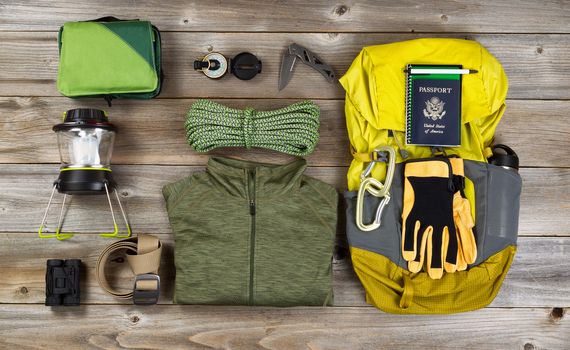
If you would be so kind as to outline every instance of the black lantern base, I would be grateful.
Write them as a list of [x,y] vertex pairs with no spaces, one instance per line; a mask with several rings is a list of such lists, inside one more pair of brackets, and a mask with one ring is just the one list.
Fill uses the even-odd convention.
[[106,194],[105,185],[106,183],[110,194],[116,186],[110,171],[106,170],[92,169],[76,169],[68,168],[61,171],[58,179],[55,183],[59,193],[74,195],[77,194],[81,195],[102,194]]

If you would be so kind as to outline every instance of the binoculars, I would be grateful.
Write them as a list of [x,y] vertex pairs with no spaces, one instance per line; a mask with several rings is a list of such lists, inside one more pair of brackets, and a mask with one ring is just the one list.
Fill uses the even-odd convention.
[[46,295],[45,306],[52,306],[59,305],[74,306],[80,304],[80,279],[81,259],[75,259],[61,260],[59,259],[47,259],[46,282]]

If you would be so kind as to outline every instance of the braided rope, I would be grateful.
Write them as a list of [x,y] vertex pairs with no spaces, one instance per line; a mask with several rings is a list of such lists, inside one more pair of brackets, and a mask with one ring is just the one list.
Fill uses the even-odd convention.
[[318,106],[310,100],[293,104],[287,107],[271,111],[256,111],[252,108],[247,108],[243,110],[230,108],[208,100],[198,100],[190,106],[185,124],[187,143],[199,152],[204,152],[221,147],[254,147],[265,148],[297,156],[305,156],[313,152],[319,139],[318,131],[320,110]]

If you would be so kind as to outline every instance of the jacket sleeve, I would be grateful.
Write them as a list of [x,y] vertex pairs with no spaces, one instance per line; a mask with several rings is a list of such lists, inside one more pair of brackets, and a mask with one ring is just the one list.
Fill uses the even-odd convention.
[[166,204],[167,211],[170,212],[174,209],[187,190],[192,184],[193,176],[189,176],[180,180],[179,181],[167,184],[163,187],[162,191]]

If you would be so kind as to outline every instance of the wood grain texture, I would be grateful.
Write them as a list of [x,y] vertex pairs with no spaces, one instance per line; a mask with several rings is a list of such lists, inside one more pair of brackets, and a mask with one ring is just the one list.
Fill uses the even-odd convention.
[[[212,151],[208,154],[194,152],[186,142],[184,126],[185,116],[189,106],[196,100],[180,99],[161,99],[152,101],[119,101],[110,109],[106,107],[112,122],[120,129],[115,144],[113,156],[113,164],[172,164],[203,165],[211,154],[254,159],[260,161],[285,163],[295,158],[281,153],[258,149],[253,149],[245,154],[243,148],[231,148]],[[38,163],[59,162],[57,142],[52,126],[61,122],[61,111],[82,106],[104,108],[103,103],[97,100],[78,101],[66,98],[0,98],[0,109],[10,114],[11,118],[5,122],[0,121],[3,136],[0,140],[0,163]],[[315,151],[308,160],[316,165],[338,166],[349,163],[349,147],[344,118],[344,101],[335,101],[321,100],[316,102],[321,108],[320,144]],[[253,105],[258,110],[270,110],[286,106],[298,100],[243,100],[219,100],[219,102],[231,107],[242,108]]]
[[[113,164],[161,164],[200,165],[205,163],[209,154],[194,153],[186,143],[184,127],[185,114],[193,100],[182,99],[178,100],[161,99],[152,101],[120,101],[109,111],[112,122],[118,126],[119,134],[116,140],[113,155]],[[496,141],[511,146],[518,152],[523,167],[570,167],[570,154],[565,151],[570,145],[570,115],[564,111],[570,110],[570,101],[529,101],[509,100],[507,110],[496,132]],[[58,163],[59,157],[55,136],[51,128],[61,121],[61,113],[66,110],[79,107],[105,108],[102,102],[97,100],[79,101],[62,97],[58,98],[35,97],[31,98],[0,97],[0,111],[10,117],[0,120],[2,135],[0,139],[0,163]],[[308,157],[309,164],[316,166],[331,166],[348,165],[351,159],[344,115],[344,101],[318,100],[321,112],[320,142],[315,152]],[[274,109],[286,106],[296,100],[242,100],[219,100],[219,102],[232,107],[241,108],[252,106],[260,110]],[[252,149],[251,154],[259,162],[287,162],[294,158],[283,154]],[[209,153],[234,157],[243,157],[243,149],[222,149]]]
[[[570,46],[565,36],[553,34],[544,35],[464,34],[453,33],[442,35],[436,34],[290,33],[163,33],[163,63],[165,78],[161,98],[200,97],[245,98],[302,98],[321,99],[344,98],[344,93],[339,84],[331,85],[316,71],[302,64],[296,64],[292,80],[283,91],[278,91],[277,85],[282,53],[289,44],[293,42],[308,47],[334,68],[340,78],[363,47],[423,37],[451,37],[477,40],[501,61],[508,77],[510,86],[509,97],[517,99],[570,99]],[[58,65],[57,32],[0,32],[0,91],[0,96],[60,96],[56,88],[57,69]],[[231,75],[218,80],[212,80],[193,70],[193,60],[204,56],[210,50],[218,51],[231,57],[245,50],[252,52],[263,61],[263,72],[250,81],[241,81]]]
[[[570,264],[567,257],[570,252],[570,115],[570,2],[565,0],[429,1],[275,1],[170,1],[0,0],[0,349],[112,349],[135,348],[172,349],[399,349],[422,348],[455,349],[570,349]],[[276,90],[281,57],[286,46],[294,41],[313,50],[341,76],[363,46],[434,36],[476,39],[501,61],[510,81],[508,108],[496,134],[496,141],[506,143],[520,153],[524,189],[521,203],[519,251],[498,296],[488,309],[456,315],[404,316],[385,314],[365,304],[363,290],[341,248],[334,265],[334,286],[337,308],[269,308],[172,305],[174,276],[173,243],[161,193],[162,185],[203,169],[208,155],[194,153],[185,143],[182,126],[186,109],[195,98],[212,98],[234,107],[277,108],[301,99],[315,99],[322,109],[321,142],[309,160],[308,174],[344,190],[346,169],[350,159],[343,112],[344,93],[339,85],[329,85],[320,74],[301,64],[295,67],[294,77],[283,91]],[[109,112],[120,130],[113,159],[113,169],[135,233],[155,233],[166,243],[160,272],[164,289],[159,305],[144,308],[121,303],[99,289],[93,270],[99,251],[112,242],[89,233],[110,229],[111,221],[104,197],[75,197],[68,211],[64,228],[83,233],[66,242],[38,239],[35,234],[59,168],[56,140],[51,128],[66,109],[83,106],[108,109],[103,100],[74,100],[59,96],[55,85],[58,65],[57,30],[65,21],[88,20],[107,15],[150,20],[162,30],[165,79],[162,96],[151,101],[115,101]],[[83,302],[89,304],[78,307],[50,308],[43,306],[45,263],[47,258],[80,258],[84,261]],[[230,76],[216,82],[193,70],[192,62],[209,51],[218,51],[230,57],[242,51],[251,51],[263,61],[263,73],[247,83]],[[293,158],[261,150],[224,149],[211,153],[264,162],[285,163]],[[132,276],[125,262],[114,258],[109,278],[114,285],[130,288]],[[52,207],[48,229],[53,231],[59,208]],[[345,245],[345,237],[339,232],[339,246]]]
[[[184,121],[186,112],[194,100],[184,99],[162,99],[151,101],[119,101],[111,108],[105,108],[105,102],[97,100],[79,101],[62,97],[36,97],[32,98],[0,97],[0,111],[9,117],[0,120],[0,163],[59,163],[56,137],[51,128],[61,121],[61,112],[72,108],[83,107],[102,108],[108,110],[112,122],[118,126],[119,134],[116,140],[113,155],[113,164],[203,165],[209,155],[192,151],[185,141]],[[570,108],[570,101],[532,101],[508,100],[507,110],[496,132],[496,141],[512,146],[517,151],[522,167],[570,167],[570,154],[563,151],[570,147],[570,114],[566,113]],[[344,114],[344,100],[316,100],[321,109],[320,142],[315,152],[307,158],[312,166],[347,166],[351,160]],[[259,110],[264,110],[280,108],[296,101],[279,99],[257,100],[240,99],[236,100],[219,100],[219,102],[232,107],[241,108],[252,106]],[[261,150],[247,152],[260,162],[287,162],[294,158],[283,154]],[[243,148],[215,150],[212,154],[243,158]]]
[[[199,1],[171,1],[159,4],[150,0],[122,3],[109,0],[93,2],[87,0],[51,2],[13,0],[3,2],[0,8],[0,30],[56,30],[65,21],[94,19],[109,14],[115,14],[121,18],[129,19],[134,18],[149,19],[163,31],[249,31],[303,31],[322,32],[336,31],[353,32],[475,32],[570,33],[570,7],[566,1],[520,1],[515,4],[507,0],[489,2],[481,0],[475,1],[426,1],[420,2],[408,0],[396,2],[388,1],[356,1],[332,2],[324,0],[316,1],[228,1],[206,4]],[[504,24],[505,16],[509,19],[508,25]]]
[[163,349],[231,349],[235,350],[270,349],[345,349],[358,350],[388,348],[393,349],[427,348],[448,349],[473,349],[482,347],[496,349],[566,349],[570,341],[570,322],[568,317],[553,320],[548,309],[524,309],[520,310],[488,309],[456,315],[428,316],[406,316],[385,314],[371,308],[290,308],[286,309],[233,307],[158,306],[145,308],[129,306],[85,306],[74,308],[52,309],[37,305],[0,305],[0,345],[6,348],[31,349],[49,349],[56,344],[60,348],[120,349],[127,348]]
[[[570,228],[568,224],[570,216],[570,169],[537,168],[521,169],[523,181],[519,227],[519,235],[570,235]],[[58,165],[15,165],[6,164],[0,170],[0,232],[36,232],[51,193],[52,185],[58,174]],[[204,167],[192,166],[115,166],[113,171],[114,177],[119,185],[119,192],[123,198],[134,232],[170,233],[170,229],[161,192],[162,187],[166,184],[180,179],[196,171],[201,171]],[[82,232],[93,232],[109,230],[112,226],[108,205],[104,196],[72,196],[71,203],[64,224],[64,229]],[[309,167],[307,174],[330,184],[341,190],[347,187],[345,176],[347,169],[343,167]],[[57,196],[52,205],[46,230],[54,232],[62,196]],[[244,152],[243,157],[248,157],[248,153]]]
[[[64,242],[53,240],[40,240],[34,234],[18,233],[0,234],[0,244],[3,248],[3,253],[0,257],[0,270],[4,277],[0,282],[0,303],[43,303],[45,299],[45,265],[47,259],[68,258],[79,258],[83,263],[81,292],[82,304],[100,304],[129,303],[114,298],[103,291],[98,285],[95,274],[95,267],[99,253],[109,244],[109,240],[92,235],[83,235]],[[518,252],[500,292],[491,307],[562,307],[570,307],[570,262],[566,257],[570,252],[570,237],[520,237],[518,244]],[[363,289],[352,269],[350,257],[342,258],[334,261],[334,280],[335,306],[343,307],[352,306],[366,306]],[[175,271],[173,258],[174,246],[172,234],[157,235],[163,244],[163,255],[160,271],[162,291],[160,304],[171,304],[173,298]],[[107,271],[109,280],[115,288],[132,288],[133,275],[124,259],[111,257]]]

